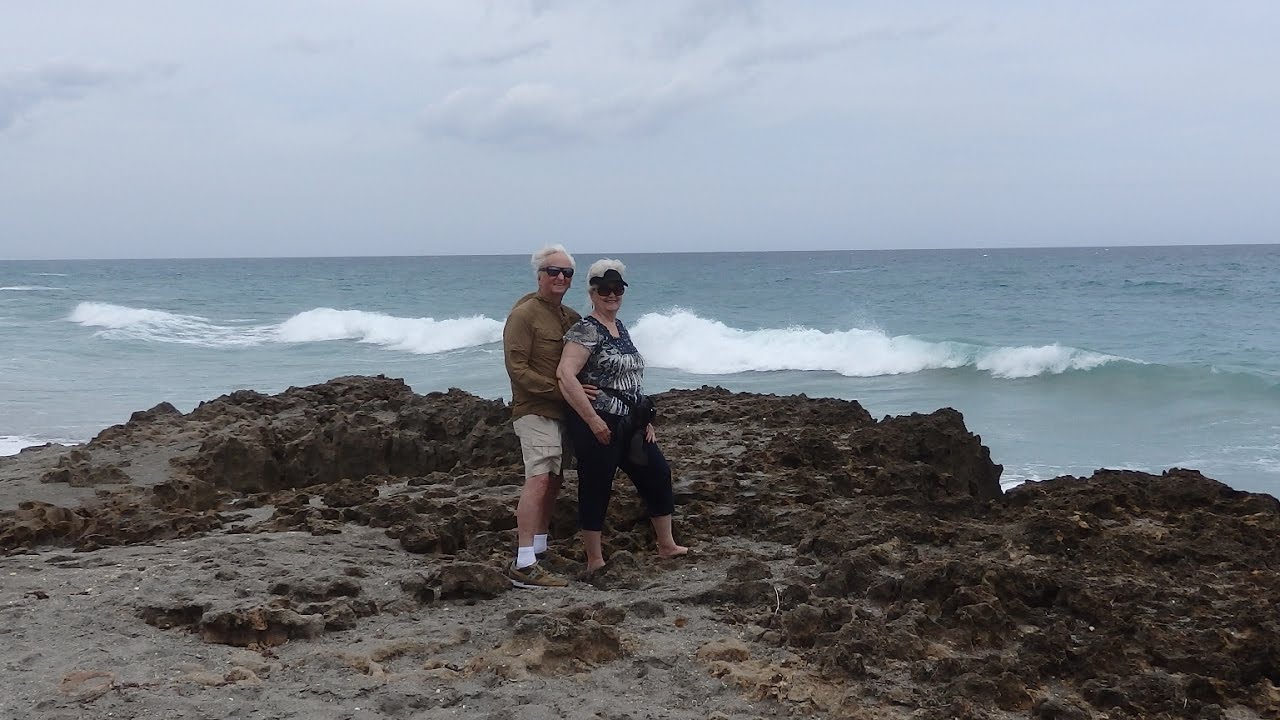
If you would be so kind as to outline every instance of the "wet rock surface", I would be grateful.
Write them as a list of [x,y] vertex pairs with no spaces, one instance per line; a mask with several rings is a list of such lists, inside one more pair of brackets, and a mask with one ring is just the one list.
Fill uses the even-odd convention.
[[[1239,492],[1188,469],[1155,474],[1108,470],[1000,491],[1000,467],[954,409],[876,420],[855,402],[733,393],[713,387],[660,394],[658,433],[676,477],[678,536],[695,551],[687,559],[659,560],[641,504],[620,480],[606,528],[608,570],[549,593],[512,591],[501,573],[514,545],[514,503],[523,475],[506,405],[455,391],[418,395],[397,379],[353,377],[270,395],[240,390],[183,414],[163,403],[75,448],[47,448],[0,460],[0,549],[6,578],[0,611],[5,686],[15,688],[0,713],[46,718],[136,710],[179,714],[197,706],[209,687],[252,688],[258,706],[280,695],[280,718],[360,705],[369,717],[640,717],[660,706],[667,717],[1037,717],[1042,718],[1273,717],[1280,712],[1280,503],[1268,496]],[[584,571],[576,539],[575,475],[570,471],[553,522],[549,567],[572,578]],[[594,689],[577,703],[566,700],[586,677]]]

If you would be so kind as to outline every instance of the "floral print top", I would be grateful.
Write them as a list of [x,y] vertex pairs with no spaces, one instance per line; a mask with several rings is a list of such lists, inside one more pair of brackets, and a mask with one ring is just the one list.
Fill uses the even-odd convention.
[[[603,324],[593,316],[587,315],[569,328],[564,337],[565,342],[572,342],[586,347],[592,353],[577,377],[581,383],[614,390],[637,400],[642,393],[644,361],[631,339],[628,330],[621,320],[615,320],[619,334],[615,339]],[[621,400],[606,392],[600,392],[591,404],[599,412],[621,415],[629,414],[630,410]]]

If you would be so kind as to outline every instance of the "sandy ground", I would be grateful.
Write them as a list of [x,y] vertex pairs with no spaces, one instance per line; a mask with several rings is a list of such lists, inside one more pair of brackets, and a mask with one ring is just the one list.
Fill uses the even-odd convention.
[[[50,550],[0,559],[0,634],[4,639],[0,717],[53,719],[88,718],[458,718],[631,718],[792,717],[775,701],[750,702],[735,688],[715,677],[696,651],[713,640],[742,640],[755,658],[786,663],[788,652],[751,643],[744,633],[712,619],[707,608],[688,599],[722,581],[733,547],[704,548],[697,558],[677,563],[658,580],[636,589],[601,589],[579,581],[566,590],[513,590],[488,600],[419,604],[402,589],[401,580],[431,570],[432,558],[408,554],[380,531],[353,527],[338,535],[316,537],[306,533],[232,534],[83,553]],[[283,578],[353,577],[364,597],[388,609],[360,619],[354,628],[256,650],[206,643],[189,630],[156,628],[142,620],[147,608],[175,608],[198,601],[215,607],[253,604]],[[516,650],[502,648],[513,639],[514,619],[529,613],[554,615],[577,607],[626,613],[616,625],[623,647],[620,657],[594,665],[588,660],[519,660]]]

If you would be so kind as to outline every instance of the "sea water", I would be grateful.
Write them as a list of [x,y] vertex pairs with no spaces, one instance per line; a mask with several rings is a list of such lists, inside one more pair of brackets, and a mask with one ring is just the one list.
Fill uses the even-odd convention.
[[[1195,247],[665,254],[607,253],[626,262],[630,283],[621,314],[647,361],[647,390],[718,385],[734,390],[856,399],[876,416],[957,408],[1004,466],[1004,485],[1109,467],[1157,472],[1173,466],[1195,468],[1237,488],[1280,495],[1280,246],[1201,246]],[[270,393],[351,373],[403,377],[418,393],[457,387],[487,397],[509,397],[500,343],[503,320],[514,299],[535,286],[527,256],[0,262],[0,455],[43,442],[79,442],[163,400],[189,411],[199,402],[242,387]],[[586,282],[580,276],[566,301],[587,310]],[[602,254],[578,252],[580,271]]]

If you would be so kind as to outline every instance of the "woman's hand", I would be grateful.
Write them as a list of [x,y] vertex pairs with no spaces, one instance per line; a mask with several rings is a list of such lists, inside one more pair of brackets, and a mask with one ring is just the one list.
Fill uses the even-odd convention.
[[582,384],[581,386],[588,399],[593,402],[594,402],[600,392],[597,386],[586,384]]
[[651,423],[646,425],[645,432],[645,438],[646,442],[651,443],[656,442],[656,433],[653,425]]
[[611,440],[611,432],[606,422],[598,415],[594,415],[588,422],[588,427],[599,442],[603,445],[608,445]]

